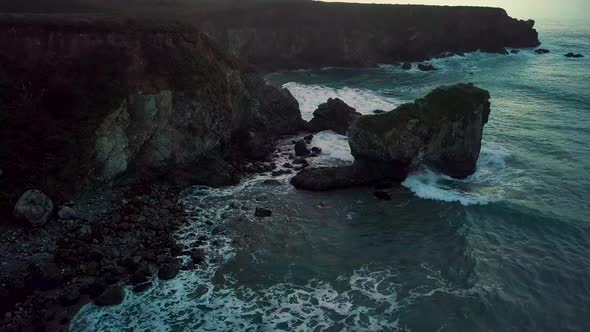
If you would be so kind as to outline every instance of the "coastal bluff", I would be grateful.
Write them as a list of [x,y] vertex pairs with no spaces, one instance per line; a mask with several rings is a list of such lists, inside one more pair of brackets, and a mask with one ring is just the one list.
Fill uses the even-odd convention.
[[2,175],[2,212],[11,211],[19,196],[27,189],[37,188],[59,201],[70,199],[77,193],[98,183],[110,183],[120,178],[157,179],[174,182],[180,185],[201,184],[216,186],[234,183],[239,179],[239,171],[232,167],[233,162],[263,158],[272,150],[273,136],[298,132],[304,125],[297,102],[288,91],[270,86],[249,66],[219,50],[206,35],[187,25],[136,20],[54,15],[1,15],[0,20],[0,100],[0,150]]
[[534,29],[534,21],[519,20],[509,17],[505,10],[497,8],[370,4],[332,3],[301,1],[294,1],[278,4],[265,4],[208,12],[197,16],[196,24],[229,53],[266,70],[317,68],[328,67],[363,67],[396,63],[422,61],[440,56],[477,51],[506,54],[506,48],[525,48],[539,46],[538,32]]

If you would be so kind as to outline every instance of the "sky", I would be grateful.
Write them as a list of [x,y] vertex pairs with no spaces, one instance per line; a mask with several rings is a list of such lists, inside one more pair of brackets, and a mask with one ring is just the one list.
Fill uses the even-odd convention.
[[492,6],[490,7],[500,7],[506,9],[510,16],[522,19],[533,18],[531,19],[564,18],[581,19],[590,21],[590,0],[407,0],[403,1],[389,0],[323,0],[321,1],[340,2],[384,3],[419,4],[442,5]]

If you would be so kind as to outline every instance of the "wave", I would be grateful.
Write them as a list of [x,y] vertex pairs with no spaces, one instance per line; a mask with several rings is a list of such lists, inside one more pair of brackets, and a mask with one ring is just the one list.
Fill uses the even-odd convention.
[[485,204],[502,199],[509,188],[514,189],[520,185],[516,180],[523,171],[508,165],[507,161],[511,156],[510,151],[501,145],[484,141],[477,165],[477,171],[471,176],[463,180],[454,179],[425,168],[409,176],[401,185],[409,189],[417,196],[426,199],[448,202],[457,202],[465,206],[480,204]]
[[341,88],[333,88],[322,85],[309,85],[292,82],[290,82],[283,85],[283,87],[288,89],[298,101],[302,115],[305,120],[311,120],[313,117],[313,112],[321,103],[325,103],[328,98],[339,98],[352,107],[356,108],[358,112],[365,114],[370,114],[375,110],[383,110],[388,111],[393,109],[401,103],[398,100],[385,97],[367,89],[362,89],[345,87]]

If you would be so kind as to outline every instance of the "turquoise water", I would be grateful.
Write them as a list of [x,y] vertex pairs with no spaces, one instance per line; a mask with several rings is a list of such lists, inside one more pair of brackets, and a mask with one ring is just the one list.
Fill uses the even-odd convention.
[[[414,174],[401,186],[391,189],[392,201],[377,201],[369,188],[323,193],[298,192],[288,184],[289,176],[280,177],[281,186],[264,185],[267,174],[244,180],[239,186],[220,189],[196,187],[187,191],[185,200],[190,208],[193,222],[177,236],[189,246],[202,234],[208,238],[203,247],[209,256],[206,268],[181,273],[177,279],[165,282],[156,281],[156,286],[140,296],[129,292],[123,305],[110,308],[85,307],[72,323],[72,330],[251,331],[297,330],[315,331],[590,331],[590,203],[590,88],[590,25],[567,26],[561,23],[541,22],[539,28],[542,43],[553,53],[537,56],[530,49],[511,56],[476,54],[433,61],[439,72],[404,71],[391,65],[372,69],[330,69],[272,74],[268,78],[272,83],[288,87],[299,101],[304,117],[309,119],[314,108],[329,97],[339,97],[365,114],[377,109],[389,110],[400,104],[421,96],[440,85],[469,81],[489,90],[492,96],[492,114],[484,134],[484,143],[476,174],[464,181],[453,180],[424,169]],[[313,145],[322,147],[325,153],[311,165],[338,165],[352,162],[346,138],[328,131],[314,137]],[[254,218],[253,209],[258,206],[270,208],[274,216],[262,220]],[[569,52],[586,54],[586,59],[567,59],[562,55]]]

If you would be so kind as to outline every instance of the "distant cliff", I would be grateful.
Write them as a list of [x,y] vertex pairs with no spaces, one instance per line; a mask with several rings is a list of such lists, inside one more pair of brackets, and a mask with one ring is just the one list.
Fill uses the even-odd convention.
[[195,23],[230,53],[260,67],[270,70],[333,66],[372,66],[378,63],[393,63],[401,61],[419,61],[435,57],[445,52],[461,53],[481,50],[487,52],[503,52],[505,47],[521,48],[538,46],[539,42],[533,21],[523,21],[510,18],[504,10],[499,8],[361,4],[307,2],[267,5],[208,12],[197,17]]
[[109,183],[124,175],[148,180],[161,177],[175,182],[220,185],[236,182],[236,173],[231,166],[233,161],[263,158],[272,146],[272,138],[280,134],[295,132],[303,125],[297,102],[288,91],[268,86],[255,72],[216,48],[204,34],[182,25],[137,21],[26,15],[0,17],[0,167],[1,208],[11,208],[18,197],[25,189],[38,188],[54,197],[64,199],[95,183]]

